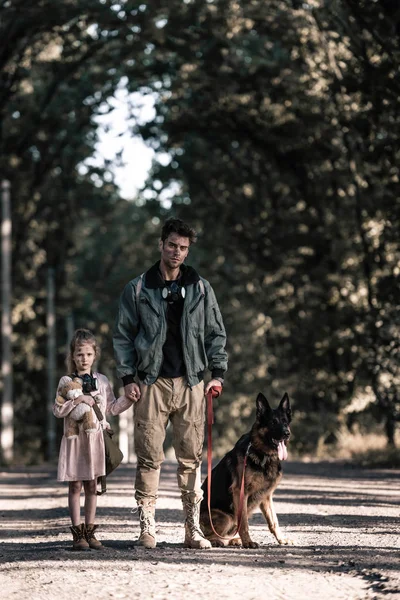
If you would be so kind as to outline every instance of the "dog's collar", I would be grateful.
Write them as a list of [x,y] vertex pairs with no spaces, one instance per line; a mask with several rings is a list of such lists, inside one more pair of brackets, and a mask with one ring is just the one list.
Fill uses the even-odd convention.
[[[260,466],[264,468],[268,458],[266,454],[264,454],[262,459],[259,458],[257,451],[254,451],[251,456],[252,460],[255,460],[255,462],[259,462]],[[250,454],[252,447],[252,442],[250,442],[247,448],[246,452],[246,456],[247,458]]]

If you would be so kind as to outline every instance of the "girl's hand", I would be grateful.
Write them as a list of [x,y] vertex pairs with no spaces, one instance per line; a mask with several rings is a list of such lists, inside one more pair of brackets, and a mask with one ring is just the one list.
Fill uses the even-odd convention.
[[125,393],[126,398],[127,398],[132,402],[136,402],[140,399],[141,395],[141,391],[139,385],[135,383],[130,383],[132,384],[129,384],[124,387]]
[[85,403],[89,405],[89,406],[93,406],[95,402],[91,395],[82,395],[75,399],[75,404]]
[[92,407],[95,403],[95,402],[94,398],[90,395],[85,395],[83,396],[84,400],[83,401],[87,404]]

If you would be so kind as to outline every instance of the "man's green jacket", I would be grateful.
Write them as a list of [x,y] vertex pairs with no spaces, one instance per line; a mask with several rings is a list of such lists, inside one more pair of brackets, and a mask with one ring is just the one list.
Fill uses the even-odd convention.
[[[154,383],[159,375],[163,359],[163,348],[167,332],[167,303],[162,296],[162,290],[165,284],[160,274],[158,262],[142,275],[132,280],[126,285],[120,298],[119,309],[114,332],[113,341],[118,375],[123,379],[124,385],[134,381],[136,375],[147,385]],[[194,269],[185,265],[181,265],[181,284],[185,291],[185,297],[181,322],[182,346],[188,384],[192,387],[202,381],[205,368],[209,369],[213,377],[223,377],[227,369],[226,334],[218,304],[213,289],[208,281],[200,277]]]

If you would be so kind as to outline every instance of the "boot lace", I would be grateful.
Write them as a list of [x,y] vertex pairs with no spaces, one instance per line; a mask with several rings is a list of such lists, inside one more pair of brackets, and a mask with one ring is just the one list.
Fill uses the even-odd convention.
[[90,540],[97,541],[98,541],[95,536],[95,532],[97,528],[97,526],[92,527],[94,528],[86,528],[86,538],[89,543]]
[[154,516],[151,510],[149,510],[144,507],[140,506],[138,509],[140,522],[141,534],[148,534],[155,538],[155,523]]
[[72,527],[71,528],[73,534],[74,540],[74,541],[78,542],[84,539],[85,539],[85,531],[83,527],[79,526],[74,526]]
[[197,535],[204,537],[199,525],[200,509],[200,502],[192,504],[193,503],[186,503],[186,523],[192,536]]

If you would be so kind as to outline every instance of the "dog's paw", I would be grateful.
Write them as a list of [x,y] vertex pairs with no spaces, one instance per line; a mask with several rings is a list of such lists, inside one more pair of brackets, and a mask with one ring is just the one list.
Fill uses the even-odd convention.
[[253,540],[249,540],[247,541],[242,541],[242,544],[243,548],[254,549],[258,548],[259,546],[259,544],[255,542],[251,541]]
[[291,540],[287,538],[282,538],[277,540],[280,545],[294,545],[294,542]]
[[229,543],[229,546],[240,547],[242,547],[242,542],[241,538],[237,537],[232,539],[231,539]]
[[212,547],[217,547],[222,548],[226,546],[228,544],[223,540],[219,540],[221,539],[215,540],[216,539],[212,540],[211,541]]

